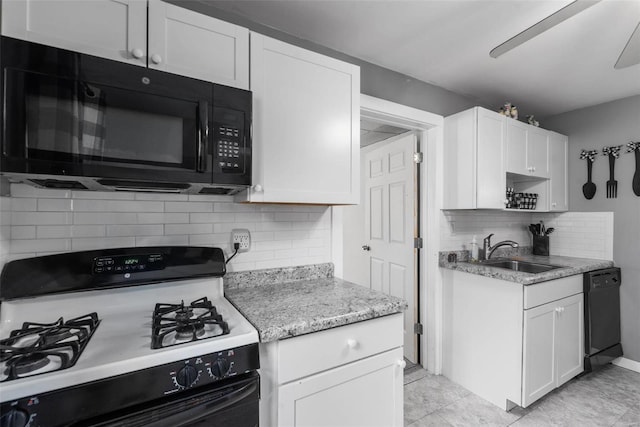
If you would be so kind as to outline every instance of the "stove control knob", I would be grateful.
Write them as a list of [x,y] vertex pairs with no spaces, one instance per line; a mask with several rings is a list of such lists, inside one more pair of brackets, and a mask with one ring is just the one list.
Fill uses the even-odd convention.
[[211,369],[214,376],[218,378],[222,378],[223,377],[229,372],[230,368],[229,364],[227,360],[223,358],[220,358],[215,361],[212,365]]
[[196,368],[190,365],[186,365],[179,370],[176,376],[176,381],[178,385],[187,388],[194,384],[198,377],[198,373]]
[[30,418],[28,413],[24,410],[17,408],[13,408],[0,416],[0,427],[22,427],[26,426]]

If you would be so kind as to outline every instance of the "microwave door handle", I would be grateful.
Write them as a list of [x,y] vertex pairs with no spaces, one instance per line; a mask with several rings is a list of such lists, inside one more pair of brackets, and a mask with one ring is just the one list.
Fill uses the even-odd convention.
[[207,155],[206,150],[209,130],[208,117],[208,103],[205,101],[200,101],[198,107],[199,120],[198,127],[197,155],[196,162],[196,172],[205,172],[207,169]]

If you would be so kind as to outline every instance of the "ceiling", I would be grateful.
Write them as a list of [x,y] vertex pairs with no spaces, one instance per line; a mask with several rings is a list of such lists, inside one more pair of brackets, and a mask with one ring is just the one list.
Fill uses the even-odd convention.
[[201,0],[212,6],[292,35],[475,99],[480,103],[496,109],[508,101],[517,106],[521,116],[532,114],[543,117],[640,94],[640,64],[616,71],[614,65],[640,19],[640,0],[604,0],[574,16],[496,59],[489,57],[490,50],[571,2],[566,0],[430,0],[415,1],[395,0],[245,0],[239,1]]

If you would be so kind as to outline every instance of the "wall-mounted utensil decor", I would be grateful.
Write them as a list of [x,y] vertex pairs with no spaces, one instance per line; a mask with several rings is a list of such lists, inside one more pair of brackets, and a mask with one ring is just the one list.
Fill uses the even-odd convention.
[[629,153],[634,152],[635,156],[635,172],[633,176],[632,185],[633,192],[636,196],[640,196],[640,142],[631,142],[627,144],[627,152]]
[[596,185],[592,181],[592,166],[596,155],[598,150],[582,150],[580,155],[580,159],[587,159],[587,173],[588,177],[587,182],[583,185],[582,189],[584,197],[589,200],[593,198],[596,192]]
[[620,152],[622,145],[617,145],[619,146],[603,147],[603,155],[608,156],[609,162],[609,167],[610,177],[606,184],[607,194],[606,198],[617,198],[617,186],[618,182],[614,179],[615,165],[615,160],[619,158]]

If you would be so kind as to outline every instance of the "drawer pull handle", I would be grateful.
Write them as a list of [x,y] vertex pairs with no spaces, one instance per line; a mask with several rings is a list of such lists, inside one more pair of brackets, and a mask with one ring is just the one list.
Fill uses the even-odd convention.
[[404,360],[400,360],[396,362],[398,366],[402,369],[405,369],[406,365],[406,361]]
[[358,342],[354,339],[348,339],[347,342],[347,346],[352,349],[354,349],[358,346]]

